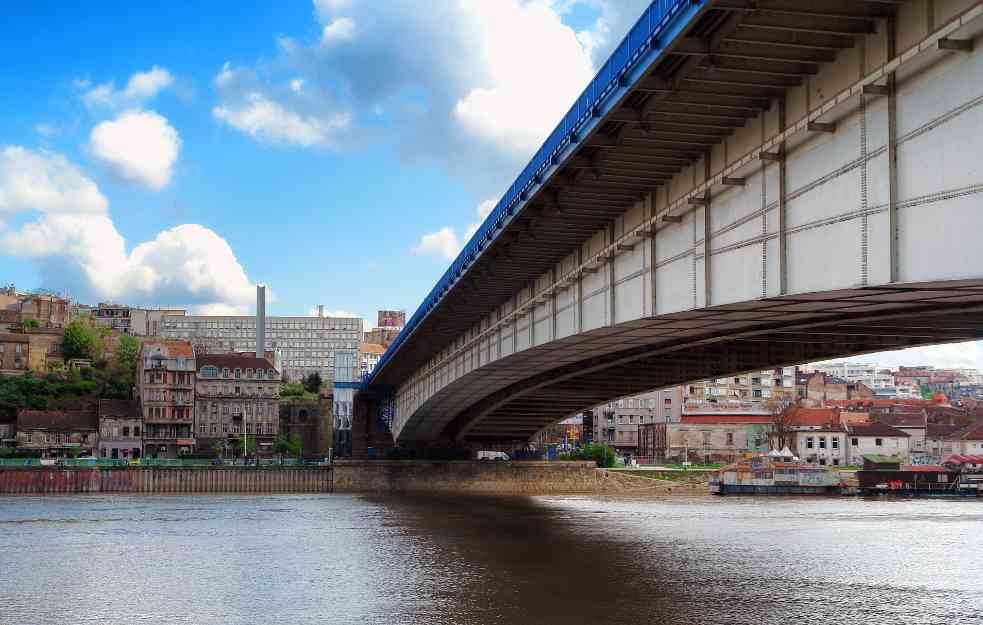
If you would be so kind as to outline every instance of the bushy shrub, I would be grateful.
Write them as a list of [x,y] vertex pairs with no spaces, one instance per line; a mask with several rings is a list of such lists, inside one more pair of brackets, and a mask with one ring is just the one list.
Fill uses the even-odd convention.
[[617,461],[617,455],[614,449],[606,444],[593,443],[582,447],[575,451],[567,454],[560,455],[558,459],[571,460],[593,460],[599,468],[610,468],[615,466]]

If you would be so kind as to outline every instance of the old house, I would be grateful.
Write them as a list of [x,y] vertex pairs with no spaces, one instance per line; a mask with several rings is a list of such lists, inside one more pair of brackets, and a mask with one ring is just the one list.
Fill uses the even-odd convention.
[[866,454],[874,454],[898,458],[901,462],[906,463],[910,461],[909,434],[895,427],[880,422],[873,422],[865,424],[854,424],[848,427],[849,444],[848,449],[848,464],[862,464],[862,457]]
[[37,452],[46,457],[65,457],[73,455],[91,455],[98,445],[98,413],[94,406],[59,410],[22,410],[18,412],[16,431],[17,449]]
[[100,399],[98,404],[99,420],[99,457],[105,458],[133,460],[141,458],[143,449],[142,441],[143,431],[143,424],[142,415],[138,401],[134,400]]

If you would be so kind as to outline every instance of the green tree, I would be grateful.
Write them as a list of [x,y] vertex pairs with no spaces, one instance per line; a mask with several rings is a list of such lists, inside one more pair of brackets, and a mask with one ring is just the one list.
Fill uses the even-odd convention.
[[40,323],[37,319],[29,318],[30,319],[25,319],[20,322],[20,328],[24,330],[28,330],[40,327]]
[[319,393],[322,383],[322,379],[319,373],[314,372],[304,378],[303,385],[307,391],[313,394]]
[[[255,454],[257,449],[257,442],[255,437],[245,436],[245,448],[247,456]],[[241,454],[243,449],[243,437],[239,437],[229,447],[237,454]]]
[[283,435],[277,436],[273,443],[272,449],[274,453],[295,457],[300,457],[302,453],[302,442],[299,434],[294,434],[288,437]]
[[105,341],[109,332],[109,328],[95,325],[90,318],[85,317],[73,321],[66,325],[62,345],[63,353],[66,359],[81,358],[95,360],[101,360],[105,350]]
[[140,340],[128,334],[125,334],[120,337],[116,350],[113,365],[114,370],[113,372],[118,382],[124,385],[128,388],[132,388],[135,384],[135,378],[141,345]]
[[608,445],[596,443],[591,443],[571,453],[559,456],[561,459],[570,460],[594,460],[598,467],[607,468],[615,467],[617,460],[617,455],[614,449]]

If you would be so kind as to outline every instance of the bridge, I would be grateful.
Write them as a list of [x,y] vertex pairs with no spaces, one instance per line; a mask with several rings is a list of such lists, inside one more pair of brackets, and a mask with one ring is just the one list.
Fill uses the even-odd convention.
[[949,0],[656,0],[648,8],[426,298],[358,393],[366,432],[381,418],[398,444],[454,443],[463,445],[526,440],[543,427],[591,406],[651,389],[750,370],[912,346],[983,338],[983,157],[983,53],[978,49],[983,23],[983,2]]

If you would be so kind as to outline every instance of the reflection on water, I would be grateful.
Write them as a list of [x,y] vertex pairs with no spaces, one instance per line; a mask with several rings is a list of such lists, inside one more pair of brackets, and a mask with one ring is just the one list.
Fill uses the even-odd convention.
[[245,624],[355,623],[520,624],[558,623],[671,624],[902,623],[928,624],[983,623],[983,506],[973,501],[867,501],[856,499],[681,498],[639,499],[580,497],[506,498],[371,498],[329,494],[325,496],[0,498],[0,624],[90,623]]

